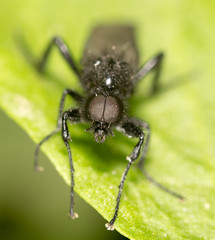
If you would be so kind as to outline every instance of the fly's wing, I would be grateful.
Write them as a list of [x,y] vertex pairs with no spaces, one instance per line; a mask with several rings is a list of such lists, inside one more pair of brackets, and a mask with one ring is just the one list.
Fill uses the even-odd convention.
[[134,34],[135,30],[133,26],[125,25],[102,25],[95,28],[92,32],[87,42],[83,55],[83,67],[87,67],[87,60],[92,56],[97,57],[101,57],[106,54],[113,52],[113,50],[117,53],[123,56],[123,61],[127,62],[133,70],[136,70],[138,66],[138,55],[136,46],[135,42],[135,38]]

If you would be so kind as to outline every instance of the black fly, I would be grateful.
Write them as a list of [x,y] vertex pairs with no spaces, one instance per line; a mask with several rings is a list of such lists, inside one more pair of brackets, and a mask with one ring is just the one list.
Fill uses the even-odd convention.
[[[143,67],[138,70],[138,55],[134,37],[134,27],[125,25],[108,25],[96,27],[93,31],[86,45],[82,60],[82,70],[77,67],[67,46],[60,37],[54,37],[48,46],[43,56],[38,65],[38,71],[43,72],[51,50],[56,45],[63,57],[75,73],[80,81],[85,92],[85,97],[70,89],[65,89],[61,98],[57,125],[56,129],[43,139],[37,146],[35,154],[35,169],[40,170],[38,163],[38,156],[41,145],[56,133],[61,131],[63,140],[68,152],[71,172],[71,195],[70,216],[74,219],[79,216],[74,211],[74,172],[72,155],[69,143],[71,139],[68,129],[68,121],[72,123],[83,122],[87,122],[92,125],[85,131],[90,131],[94,134],[96,142],[104,142],[108,135],[114,135],[113,128],[130,137],[139,139],[131,154],[126,157],[128,164],[122,176],[119,188],[115,210],[113,217],[106,225],[108,230],[113,230],[115,221],[118,215],[119,205],[124,183],[130,167],[141,154],[140,160],[138,165],[145,176],[156,185],[167,192],[181,199],[184,197],[168,189],[157,182],[144,170],[144,160],[148,147],[150,135],[150,128],[148,123],[129,117],[126,111],[127,100],[132,94],[137,83],[153,69],[155,74],[151,91],[156,92],[158,88],[158,84],[163,56],[163,53],[160,53],[146,63]],[[67,95],[71,96],[77,103],[79,108],[64,110],[65,99]]]

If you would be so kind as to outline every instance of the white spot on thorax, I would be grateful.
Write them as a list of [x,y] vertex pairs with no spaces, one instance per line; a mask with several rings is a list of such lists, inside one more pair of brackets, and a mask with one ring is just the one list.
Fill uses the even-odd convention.
[[97,60],[94,65],[96,67],[101,63],[99,62],[101,61]]
[[110,87],[112,82],[112,80],[109,76],[106,80],[106,82],[105,82],[107,87]]

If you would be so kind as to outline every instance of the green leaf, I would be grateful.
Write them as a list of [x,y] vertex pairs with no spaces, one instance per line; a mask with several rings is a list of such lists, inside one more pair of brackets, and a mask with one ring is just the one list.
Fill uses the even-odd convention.
[[[48,41],[56,34],[63,36],[68,43],[76,59],[80,59],[86,39],[93,26],[102,22],[133,22],[137,27],[137,39],[142,63],[162,49],[166,54],[162,78],[162,91],[154,97],[148,97],[148,88],[151,76],[138,86],[138,90],[130,103],[130,114],[149,122],[153,131],[146,163],[146,170],[161,183],[185,196],[186,200],[180,201],[150,184],[143,176],[136,166],[132,166],[126,181],[120,206],[119,215],[114,227],[120,232],[131,239],[215,239],[214,215],[215,183],[214,171],[215,167],[215,119],[214,108],[215,102],[214,91],[215,87],[214,74],[214,42],[215,6],[213,1],[175,1],[167,0],[163,1],[127,0],[91,1],[41,0],[35,1],[16,0],[12,1],[1,1],[0,6],[0,106],[12,118],[38,143],[43,137],[55,128],[59,102],[63,90],[68,87],[81,92],[80,84],[55,50],[48,65],[47,75],[39,75],[24,57],[14,38],[16,34],[24,36],[34,56],[39,57]],[[131,152],[136,140],[130,140],[118,133],[103,144],[95,143],[92,134],[83,132],[89,125],[77,125],[69,127],[73,141],[71,145],[73,154],[75,171],[75,191],[108,220],[112,219],[120,179],[127,163],[124,158]],[[45,144],[42,148],[67,184],[70,184],[69,164],[66,149],[59,134]],[[74,105],[73,101],[68,101],[68,106]]]

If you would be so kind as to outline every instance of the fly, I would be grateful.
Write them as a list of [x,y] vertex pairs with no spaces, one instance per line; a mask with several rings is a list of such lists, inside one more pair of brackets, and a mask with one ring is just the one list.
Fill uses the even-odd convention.
[[[144,160],[148,149],[150,136],[150,127],[147,122],[129,116],[126,108],[128,99],[133,95],[136,86],[150,71],[154,71],[154,76],[152,84],[152,92],[155,93],[158,89],[158,81],[160,76],[162,60],[164,55],[160,53],[145,63],[143,67],[139,68],[139,62],[137,48],[135,43],[134,30],[134,26],[124,25],[103,25],[95,28],[92,32],[85,47],[81,63],[82,69],[78,68],[68,47],[60,36],[55,37],[51,40],[38,64],[38,70],[42,73],[44,70],[52,48],[56,46],[79,80],[85,92],[83,96],[69,88],[65,89],[61,98],[56,129],[48,135],[37,145],[35,153],[35,169],[40,170],[38,163],[39,152],[41,145],[52,137],[57,132],[61,131],[63,141],[67,149],[71,172],[71,193],[70,210],[69,215],[74,219],[79,216],[74,210],[74,171],[72,154],[69,143],[71,138],[68,128],[68,122],[74,123],[85,122],[90,123],[89,128],[85,130],[93,132],[96,142],[104,142],[109,135],[114,136],[113,129],[121,132],[127,136],[138,139],[137,143],[130,154],[126,158],[128,162],[121,179],[114,213],[112,219],[105,225],[108,230],[114,230],[114,223],[118,215],[119,206],[122,192],[125,180],[131,166],[139,158],[139,167],[146,178],[160,188],[174,196],[183,199],[183,196],[168,189],[153,179],[144,169]],[[64,106],[65,100],[68,95],[76,101],[78,107],[64,111]]]

